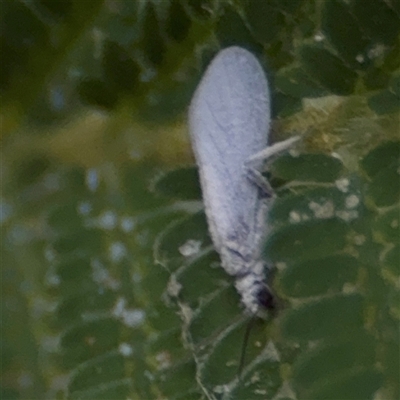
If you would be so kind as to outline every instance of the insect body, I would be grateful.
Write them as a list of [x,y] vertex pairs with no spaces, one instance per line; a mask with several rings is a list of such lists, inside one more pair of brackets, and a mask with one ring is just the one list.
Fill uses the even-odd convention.
[[[260,183],[258,170],[262,168],[263,160],[259,157],[251,157],[266,148],[270,121],[270,105],[268,84],[263,70],[257,59],[247,50],[237,47],[230,47],[219,52],[206,71],[194,95],[189,112],[189,127],[193,148],[198,166],[209,229],[215,247],[220,255],[223,267],[228,274],[235,277],[235,286],[247,311],[254,315],[265,309],[274,308],[274,298],[266,282],[264,263],[261,259],[261,251],[265,235],[266,215],[268,204],[266,200],[272,194],[265,183]],[[248,164],[251,158],[251,169]]]

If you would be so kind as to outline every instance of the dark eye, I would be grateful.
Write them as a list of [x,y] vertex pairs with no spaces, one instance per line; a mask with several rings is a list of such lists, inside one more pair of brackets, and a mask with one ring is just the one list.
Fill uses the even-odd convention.
[[257,299],[259,304],[266,309],[272,310],[275,309],[276,305],[275,297],[267,286],[265,286],[258,292],[257,297]]

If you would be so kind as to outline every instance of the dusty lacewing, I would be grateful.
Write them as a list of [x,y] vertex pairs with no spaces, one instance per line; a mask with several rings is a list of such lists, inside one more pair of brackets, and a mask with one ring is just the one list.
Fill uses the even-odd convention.
[[270,119],[270,101],[268,83],[262,67],[254,55],[241,47],[229,47],[219,52],[208,67],[194,95],[189,112],[189,127],[192,144],[198,168],[209,229],[214,245],[220,256],[223,267],[228,274],[235,277],[235,286],[248,313],[254,316],[276,307],[274,297],[266,281],[266,273],[269,269],[261,258],[261,254],[266,232],[266,216],[268,205],[272,192],[267,182],[260,173],[265,159],[288,148],[298,138],[292,138],[267,148]]

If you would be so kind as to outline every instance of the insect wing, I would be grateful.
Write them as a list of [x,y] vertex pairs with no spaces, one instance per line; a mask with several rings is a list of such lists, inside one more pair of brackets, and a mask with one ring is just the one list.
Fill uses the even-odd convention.
[[247,249],[248,254],[254,256],[254,251],[259,244],[259,212],[262,202],[257,188],[247,177],[245,163],[251,156],[267,146],[270,117],[269,91],[267,81],[263,70],[257,59],[248,51],[238,47],[230,47],[220,52],[210,64],[195,93],[189,112],[189,126],[194,152],[199,169],[204,201],[210,230],[216,247],[219,252],[227,243],[234,242],[239,248]]

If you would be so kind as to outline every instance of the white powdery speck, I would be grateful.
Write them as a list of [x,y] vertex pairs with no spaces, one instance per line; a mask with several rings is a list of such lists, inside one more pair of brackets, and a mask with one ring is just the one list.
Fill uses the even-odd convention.
[[345,202],[346,208],[350,208],[349,209],[357,207],[360,202],[360,201],[359,197],[353,194],[346,197]]
[[173,273],[170,278],[168,283],[167,290],[168,294],[172,297],[177,297],[179,294],[182,288],[182,286],[177,280],[175,275]]
[[312,210],[316,218],[323,219],[331,218],[334,214],[334,206],[333,202],[329,201],[325,201],[327,202],[321,204],[314,202],[310,202],[309,205],[310,210]]
[[93,168],[89,168],[86,173],[86,184],[90,191],[94,192],[97,190],[99,183],[99,177],[98,172],[97,170]]
[[111,230],[115,228],[117,224],[117,215],[114,211],[110,210],[107,210],[102,213],[97,219],[99,228],[101,228],[107,230]]
[[119,353],[125,357],[128,357],[132,355],[133,354],[133,350],[132,346],[127,343],[123,342],[125,343],[121,343],[118,348]]
[[335,184],[338,189],[339,190],[344,193],[346,193],[348,190],[350,183],[350,182],[347,178],[343,178],[336,181]]
[[183,245],[179,247],[179,252],[185,257],[189,257],[194,255],[198,253],[200,250],[202,242],[197,240],[189,239]]
[[114,307],[112,311],[112,315],[114,315],[117,319],[121,320],[126,325],[132,328],[140,326],[144,322],[145,316],[145,312],[141,309],[132,309],[126,308],[126,300],[122,297],[120,297]]
[[92,204],[89,202],[87,201],[83,201],[85,202],[80,202],[77,207],[78,209],[78,213],[81,215],[85,215],[83,216],[89,215],[92,210]]
[[366,239],[367,238],[363,235],[358,235],[354,237],[354,243],[359,246],[360,246],[365,243]]
[[291,211],[289,214],[289,219],[290,223],[297,223],[301,222],[301,215],[296,211]]
[[349,211],[345,211],[341,210],[343,211],[338,211],[334,214],[338,217],[343,220],[347,222],[349,222],[357,218],[358,218],[359,214],[358,211],[354,210]]
[[135,226],[135,222],[134,218],[126,216],[124,217],[122,217],[120,222],[120,226],[123,232],[128,233],[132,232]]
[[115,242],[110,245],[109,250],[109,256],[111,261],[117,263],[123,260],[123,258],[127,255],[127,251],[125,245],[121,242]]

